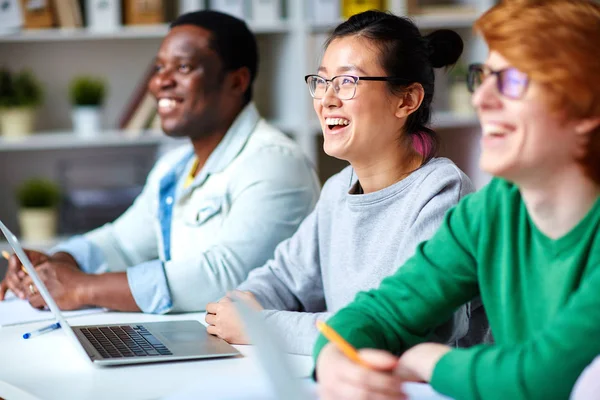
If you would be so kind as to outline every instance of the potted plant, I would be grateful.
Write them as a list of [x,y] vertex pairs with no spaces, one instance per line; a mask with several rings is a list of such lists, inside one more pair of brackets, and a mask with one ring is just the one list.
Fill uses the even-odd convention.
[[465,64],[461,63],[457,63],[449,72],[449,103],[450,111],[457,114],[473,114],[474,110],[471,104],[471,94],[468,90],[467,85],[467,76],[468,70]]
[[72,116],[73,128],[76,134],[83,136],[93,136],[97,134],[101,131],[101,109],[106,93],[105,84],[103,79],[85,76],[80,76],[75,78],[71,81],[70,88],[70,97],[72,105]]
[[18,216],[21,234],[25,240],[48,240],[55,237],[57,230],[58,208],[60,200],[60,190],[57,184],[49,180],[38,178],[33,178],[22,183],[17,189],[17,198],[19,206]]
[[2,69],[0,72],[0,125],[2,133],[6,136],[11,137],[17,137],[29,134],[34,130],[36,108],[41,104],[43,95],[42,94],[41,86],[30,71],[24,70],[19,73],[13,74],[8,69]]

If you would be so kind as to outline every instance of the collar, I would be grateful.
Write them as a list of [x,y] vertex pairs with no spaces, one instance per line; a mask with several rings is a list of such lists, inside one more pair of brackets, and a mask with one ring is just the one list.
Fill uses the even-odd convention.
[[[220,142],[210,155],[203,167],[198,173],[193,182],[186,188],[182,187],[185,180],[185,172],[179,190],[180,194],[184,195],[198,186],[202,185],[211,174],[217,173],[222,171],[239,155],[260,119],[260,116],[254,103],[250,101],[238,115]],[[186,166],[184,171],[189,171],[194,161],[193,150],[188,157],[184,157],[184,162]]]

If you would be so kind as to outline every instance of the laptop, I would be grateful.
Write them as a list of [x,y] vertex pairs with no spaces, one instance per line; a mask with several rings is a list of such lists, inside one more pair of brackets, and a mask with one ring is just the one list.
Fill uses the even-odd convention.
[[208,334],[204,325],[195,320],[172,321],[144,323],[75,326],[71,325],[67,322],[45,286],[37,274],[34,267],[17,239],[0,220],[0,229],[37,287],[37,289],[66,334],[85,357],[98,366],[108,366],[210,358],[236,356],[240,354],[237,350],[223,340]]

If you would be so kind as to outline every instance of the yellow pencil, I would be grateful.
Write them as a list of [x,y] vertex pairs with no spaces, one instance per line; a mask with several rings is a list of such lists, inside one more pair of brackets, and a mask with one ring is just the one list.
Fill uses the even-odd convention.
[[356,349],[351,345],[336,332],[323,321],[317,321],[316,325],[320,332],[341,351],[350,359],[355,362],[362,366],[368,368],[372,368],[361,359]]
[[[7,251],[3,250],[2,252],[2,256],[7,260],[9,260],[10,259],[10,255]],[[28,274],[26,270],[22,264],[21,266],[21,270],[27,274]]]

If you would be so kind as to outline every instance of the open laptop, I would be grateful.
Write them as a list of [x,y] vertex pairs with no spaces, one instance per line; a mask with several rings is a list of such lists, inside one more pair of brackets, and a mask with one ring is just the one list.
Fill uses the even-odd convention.
[[204,325],[194,320],[155,322],[150,323],[72,326],[67,322],[45,286],[37,274],[33,265],[26,255],[17,239],[0,220],[0,228],[4,235],[35,284],[37,289],[69,338],[84,355],[96,365],[105,366],[184,360],[233,356],[239,355],[238,351],[224,341],[207,333]]

